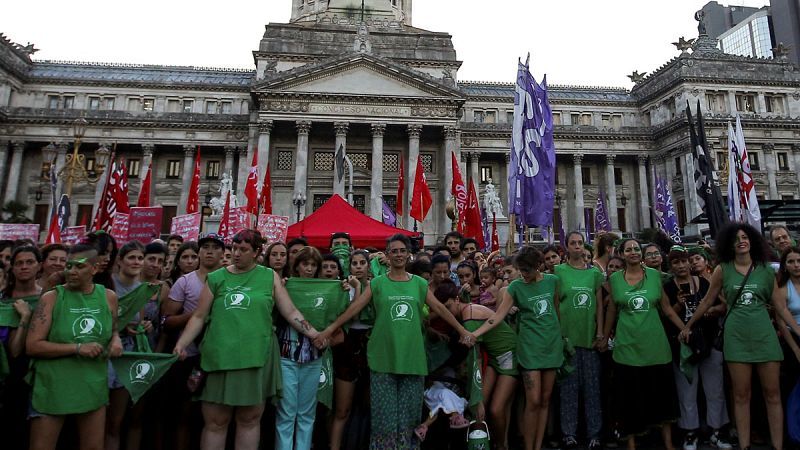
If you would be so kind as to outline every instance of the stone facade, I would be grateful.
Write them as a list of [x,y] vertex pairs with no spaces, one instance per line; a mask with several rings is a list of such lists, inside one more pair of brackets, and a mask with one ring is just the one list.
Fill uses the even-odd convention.
[[[459,62],[450,35],[412,27],[410,1],[370,0],[363,13],[347,1],[294,1],[291,23],[268,25],[254,55],[253,71],[202,68],[43,61],[31,59],[34,50],[0,38],[0,191],[3,200],[19,200],[31,206],[30,216],[46,224],[50,186],[42,176],[42,147],[54,143],[60,165],[73,144],[72,122],[84,116],[89,124],[81,148],[89,162],[101,145],[128,159],[131,196],[134,200],[147,167],[152,161],[155,203],[168,207],[166,217],[182,213],[197,147],[202,149],[201,197],[216,193],[221,174],[231,172],[241,197],[253,151],[263,168],[270,162],[275,213],[296,217],[292,197],[301,192],[308,198],[300,216],[310,213],[333,193],[350,194],[349,182],[334,179],[335,151],[342,146],[354,165],[352,195],[355,206],[379,220],[382,199],[395,206],[400,164],[405,168],[405,202],[411,190],[417,163],[421,158],[434,198],[432,213],[420,227],[430,245],[452,227],[444,212],[452,176],[450,152],[456,152],[465,178],[476,182],[481,192],[491,178],[505,200],[514,88],[510,83],[459,81]],[[754,59],[721,54],[705,38],[635,84],[634,89],[551,85],[557,153],[557,207],[565,229],[585,228],[601,190],[607,194],[612,226],[627,233],[651,226],[650,210],[653,172],[670,178],[682,223],[695,216],[692,171],[687,122],[682,110],[700,100],[714,157],[727,151],[727,125],[737,111],[742,117],[749,149],[758,161],[755,174],[759,195],[769,199],[796,198],[800,195],[800,70],[785,59]],[[73,222],[80,223],[91,217],[101,183],[76,186],[73,192]],[[401,224],[412,228],[407,212]]]

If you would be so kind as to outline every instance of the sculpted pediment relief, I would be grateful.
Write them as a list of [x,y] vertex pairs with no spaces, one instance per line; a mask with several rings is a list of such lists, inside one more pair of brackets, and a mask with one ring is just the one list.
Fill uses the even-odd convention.
[[423,97],[432,96],[430,93],[402,81],[388,77],[367,67],[353,67],[343,71],[331,74],[325,77],[313,80],[285,90],[289,92],[312,93],[348,94],[361,95],[383,95],[403,97]]

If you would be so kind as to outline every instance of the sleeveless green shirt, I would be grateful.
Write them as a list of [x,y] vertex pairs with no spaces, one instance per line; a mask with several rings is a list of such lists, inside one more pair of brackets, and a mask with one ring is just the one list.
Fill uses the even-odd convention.
[[206,371],[234,370],[263,367],[268,359],[268,352],[272,350],[272,341],[275,337],[272,329],[273,291],[273,270],[257,264],[253,269],[245,273],[233,274],[224,267],[208,275],[207,282],[213,296],[208,326],[201,347],[201,367]]
[[427,360],[423,336],[422,319],[423,308],[428,290],[427,284],[423,278],[413,275],[409,281],[393,281],[385,274],[373,279],[370,284],[372,296],[372,302],[375,307],[376,319],[368,344],[368,364],[371,370],[377,372],[404,375],[428,375]]
[[769,316],[767,306],[771,301],[775,275],[771,267],[764,265],[755,265],[740,296],[735,298],[744,279],[743,275],[736,270],[733,263],[723,263],[723,291],[728,302],[728,315],[725,323],[723,353],[726,361],[748,363],[756,363],[783,360],[783,354]]
[[632,286],[624,279],[624,271],[613,273],[609,280],[612,298],[617,308],[618,316],[613,358],[617,363],[633,366],[647,366],[665,364],[671,362],[671,352],[659,313],[659,306],[662,294],[662,279],[659,271],[649,268],[644,268],[645,276],[638,285]]
[[594,267],[586,269],[577,269],[565,263],[555,266],[554,271],[559,280],[558,289],[560,297],[560,312],[561,326],[563,335],[569,339],[573,346],[591,349],[597,332],[596,316],[597,308],[596,290],[603,284],[603,277],[600,271]]
[[557,369],[564,363],[563,344],[560,324],[554,305],[554,296],[557,284],[557,277],[552,274],[543,274],[544,278],[540,281],[528,283],[521,279],[514,280],[508,287],[507,291],[519,309],[518,315],[518,336],[516,353],[521,370]]
[[[103,357],[92,359],[72,355],[53,359],[37,359],[33,361],[33,388],[32,403],[33,409],[44,414],[55,415],[80,414],[96,410],[108,403],[108,387],[107,360]],[[56,286],[56,300],[53,306],[51,325],[47,340],[54,343],[79,344],[98,343],[106,348],[112,336],[112,315],[108,305],[105,287],[95,284],[92,293],[88,294],[68,290],[61,286]]]

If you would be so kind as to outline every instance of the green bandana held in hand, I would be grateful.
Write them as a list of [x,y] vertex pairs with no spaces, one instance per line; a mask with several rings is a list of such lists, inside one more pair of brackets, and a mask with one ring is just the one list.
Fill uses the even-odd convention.
[[132,400],[135,403],[163,376],[177,359],[177,355],[157,353],[125,352],[120,357],[110,359],[112,366],[117,373],[120,381],[129,392]]
[[120,298],[118,302],[118,322],[121,328],[132,320],[136,313],[140,311],[146,304],[162,287],[158,284],[153,284],[143,283],[132,291]]
[[347,278],[350,274],[349,270],[350,264],[350,247],[346,244],[338,244],[331,248],[331,253],[337,257],[342,267],[343,274],[343,278]]
[[[0,302],[0,326],[15,328],[19,326],[20,317],[13,305],[13,304],[17,299],[7,299]],[[32,295],[34,296],[22,297],[20,298],[28,303],[32,311],[35,309],[40,297],[39,295]]]

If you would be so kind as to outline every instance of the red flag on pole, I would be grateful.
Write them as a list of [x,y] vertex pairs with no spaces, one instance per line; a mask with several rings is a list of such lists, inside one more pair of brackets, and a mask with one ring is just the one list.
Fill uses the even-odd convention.
[[260,204],[261,213],[266,214],[272,214],[271,187],[271,182],[270,167],[268,163],[267,165],[259,202]]
[[402,154],[399,159],[399,171],[398,186],[396,202],[396,214],[398,217],[403,215],[403,205],[404,183],[405,183],[404,170]]
[[244,190],[245,196],[247,200],[246,205],[246,210],[247,212],[256,216],[259,214],[258,193],[258,151],[256,147],[253,152],[253,156],[251,166]]
[[230,201],[230,191],[228,191],[224,208],[222,218],[219,225],[218,233],[221,237],[227,241],[229,237],[230,229],[230,218],[231,214]]
[[186,210],[186,214],[190,214],[199,212],[200,192],[200,167],[201,155],[200,146],[198,146],[195,159],[194,171],[192,180],[188,195]]
[[128,201],[127,174],[123,159],[118,160],[111,164],[102,198],[96,214],[93,229],[98,230],[110,231],[116,212],[129,213],[130,209]]
[[147,168],[146,174],[142,183],[138,197],[137,203],[137,207],[149,207],[150,205],[151,174],[152,161]]
[[45,243],[46,244],[61,243],[62,241],[59,227],[58,222],[58,214],[53,213],[51,219],[47,236]]
[[96,211],[92,226],[92,230],[97,231],[101,230],[110,231],[111,219],[108,215],[107,210],[107,197],[110,185],[109,182],[116,163],[116,157],[115,146],[108,163],[108,171],[100,200],[100,202]]
[[465,210],[467,205],[468,195],[467,189],[462,176],[455,152],[451,152],[452,156],[452,170],[453,176],[451,190],[455,202],[458,218],[457,227],[457,231],[463,234],[466,224]]
[[492,230],[491,239],[491,252],[497,251],[500,249],[499,240],[499,236],[497,231],[497,227],[496,214],[493,214]]
[[421,158],[418,158],[414,184],[412,192],[412,198],[409,216],[420,222],[423,222],[432,204],[432,197],[427,182],[421,160]]
[[475,190],[474,183],[470,182],[468,189],[468,200],[465,213],[466,219],[466,225],[463,233],[465,237],[473,237],[478,243],[478,248],[480,249],[485,247],[480,211],[477,195]]
[[112,187],[113,197],[116,208],[114,213],[119,212],[127,214],[130,213],[129,195],[127,172],[124,158],[122,158],[117,170],[112,178]]

